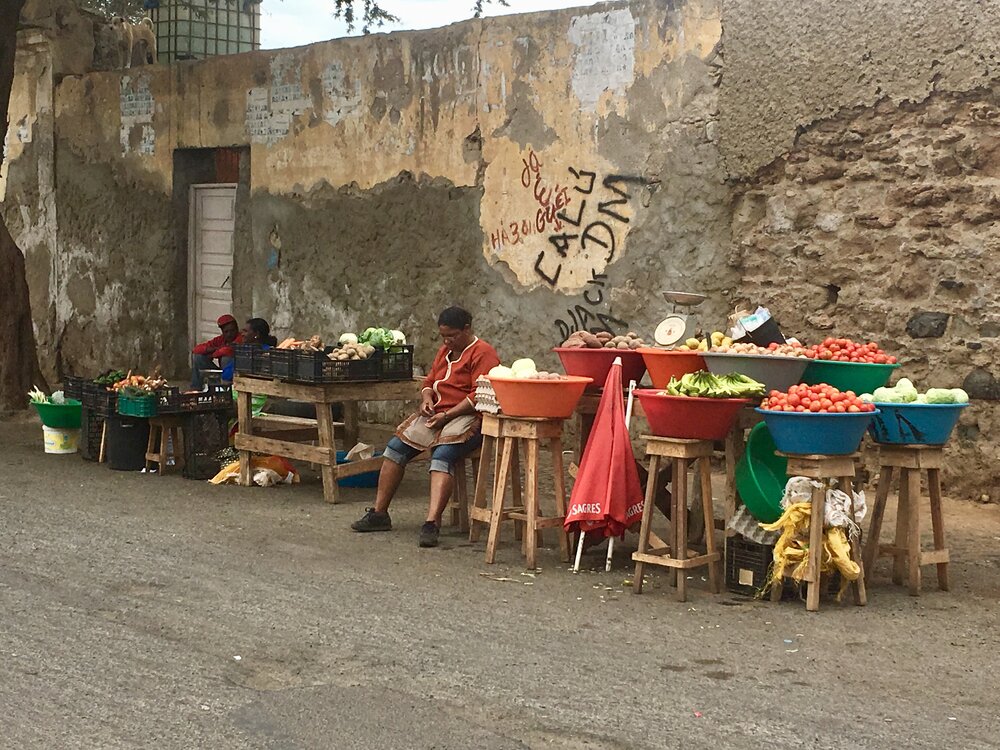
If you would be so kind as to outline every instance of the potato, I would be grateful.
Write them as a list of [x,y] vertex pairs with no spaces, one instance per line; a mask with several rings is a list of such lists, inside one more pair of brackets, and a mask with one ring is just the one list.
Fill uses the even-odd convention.
[[617,349],[624,350],[628,350],[631,348],[630,347],[629,343],[625,341],[621,341],[616,345]]
[[607,331],[601,331],[596,334],[596,337],[604,342],[610,341],[614,335]]

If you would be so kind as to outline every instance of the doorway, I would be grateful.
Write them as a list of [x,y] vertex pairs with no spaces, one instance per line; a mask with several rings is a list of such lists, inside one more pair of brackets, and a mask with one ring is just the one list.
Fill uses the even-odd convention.
[[189,334],[192,345],[220,335],[216,320],[222,315],[232,313],[233,301],[233,266],[237,184],[222,184],[192,185],[190,191],[188,300],[189,304]]

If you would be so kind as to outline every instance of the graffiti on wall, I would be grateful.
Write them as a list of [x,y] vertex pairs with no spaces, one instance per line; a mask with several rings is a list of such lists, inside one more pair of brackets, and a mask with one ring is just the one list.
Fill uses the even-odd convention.
[[624,256],[628,235],[654,181],[615,167],[597,154],[586,155],[586,149],[559,144],[546,149],[510,148],[487,173],[486,194],[481,217],[485,233],[484,252],[492,264],[503,264],[525,288],[542,288],[567,297],[565,310],[553,322],[564,338],[576,330],[624,332],[628,324],[612,309],[612,290],[607,267]]

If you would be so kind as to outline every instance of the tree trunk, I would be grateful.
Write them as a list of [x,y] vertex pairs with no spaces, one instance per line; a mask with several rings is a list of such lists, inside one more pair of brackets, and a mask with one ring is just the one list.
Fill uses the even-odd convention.
[[[34,382],[40,377],[25,270],[24,257],[8,231],[2,214],[0,214],[0,410],[27,408],[26,394]],[[6,135],[8,126],[8,109],[14,74],[14,64],[19,17],[26,0],[0,0],[0,139]]]

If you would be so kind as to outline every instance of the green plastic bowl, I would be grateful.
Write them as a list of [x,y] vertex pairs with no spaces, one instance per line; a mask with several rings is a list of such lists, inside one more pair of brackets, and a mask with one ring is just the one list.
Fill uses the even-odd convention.
[[81,423],[81,402],[74,399],[66,399],[66,404],[33,403],[43,425],[50,428],[63,429],[80,429]]
[[737,464],[735,472],[736,487],[743,502],[754,518],[763,523],[772,523],[778,520],[782,514],[781,501],[788,478],[787,473],[787,459],[776,455],[776,447],[766,424],[761,422],[750,431],[744,456]]
[[828,384],[843,392],[852,391],[858,395],[871,392],[887,384],[898,364],[875,364],[817,360],[813,360],[806,369],[802,380],[806,385]]

